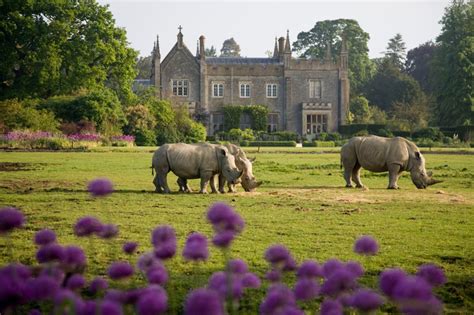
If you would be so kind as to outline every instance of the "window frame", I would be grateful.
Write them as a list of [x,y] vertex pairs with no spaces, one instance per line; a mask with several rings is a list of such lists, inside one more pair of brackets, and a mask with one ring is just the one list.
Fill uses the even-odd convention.
[[189,89],[190,83],[189,85],[189,80],[185,79],[172,79],[171,81],[171,85],[172,95],[178,97],[189,97]]
[[[239,82],[239,94],[240,98],[250,98],[251,96],[251,83],[249,82]],[[242,94],[243,90],[245,92],[243,93],[247,95],[244,95]],[[244,87],[244,90],[241,88]]]
[[278,98],[278,84],[274,83],[267,83],[266,86],[266,98]]
[[306,116],[306,134],[319,134],[324,132],[327,133],[329,129],[329,114],[321,113],[307,113]]
[[[321,99],[322,97],[322,87],[323,83],[321,79],[310,79],[308,83],[309,97],[311,99]],[[319,86],[319,87],[317,90],[316,87]],[[314,93],[317,92],[319,93]]]
[[[212,98],[223,98],[224,96],[224,91],[225,87],[224,86],[224,82],[212,82]],[[215,92],[217,92],[217,96],[216,94]],[[217,90],[216,88],[217,86]]]

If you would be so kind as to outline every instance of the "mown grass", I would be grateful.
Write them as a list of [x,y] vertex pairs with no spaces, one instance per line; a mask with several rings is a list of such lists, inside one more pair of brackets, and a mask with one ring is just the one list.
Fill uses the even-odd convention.
[[[124,240],[139,241],[141,253],[150,249],[150,231],[159,224],[171,224],[176,229],[181,250],[186,236],[192,231],[199,231],[211,237],[212,229],[205,219],[206,210],[214,201],[224,201],[234,206],[247,222],[244,232],[234,243],[231,254],[248,262],[251,270],[263,277],[268,267],[263,258],[264,251],[270,244],[283,243],[290,249],[298,262],[308,259],[325,260],[332,257],[360,261],[366,269],[365,284],[375,287],[377,276],[384,268],[397,266],[414,273],[418,265],[428,262],[439,264],[447,273],[448,283],[436,291],[444,302],[446,313],[474,313],[474,199],[473,192],[474,170],[474,156],[463,154],[426,154],[427,165],[443,183],[424,190],[417,190],[406,173],[400,180],[398,191],[386,190],[388,179],[386,174],[376,174],[363,171],[362,180],[370,189],[345,189],[337,152],[324,153],[318,148],[261,148],[248,148],[248,155],[257,159],[254,165],[254,174],[265,183],[255,193],[245,193],[210,195],[172,193],[168,195],[154,194],[150,166],[152,148],[129,150],[102,149],[95,152],[72,153],[58,152],[1,152],[0,161],[0,206],[10,205],[21,208],[27,216],[27,227],[13,235],[15,260],[35,265],[33,235],[37,230],[48,227],[56,230],[61,244],[81,244],[88,254],[89,262],[87,277],[105,273],[108,263],[116,259],[129,259],[119,251]],[[176,304],[180,304],[189,290],[194,287],[203,286],[211,273],[223,268],[223,254],[212,248],[210,260],[206,264],[195,265],[184,262],[180,256],[167,263],[171,273],[171,288]],[[96,239],[92,245],[86,240],[76,238],[72,232],[73,222],[85,215],[94,215],[106,222],[114,222],[120,226],[120,236],[111,243]],[[381,244],[380,255],[366,260],[352,252],[353,241],[361,234],[372,234]],[[110,178],[115,184],[116,192],[107,199],[91,199],[85,189],[87,181],[102,176]],[[255,313],[265,292],[263,288],[248,293],[241,307],[243,315]],[[5,241],[0,239],[0,265],[7,262]],[[116,285],[128,287],[144,283],[138,274],[132,281]],[[177,191],[176,177],[171,174],[168,179],[173,191]],[[191,187],[198,190],[198,180],[191,180]],[[312,309],[316,305],[306,305],[305,309]]]

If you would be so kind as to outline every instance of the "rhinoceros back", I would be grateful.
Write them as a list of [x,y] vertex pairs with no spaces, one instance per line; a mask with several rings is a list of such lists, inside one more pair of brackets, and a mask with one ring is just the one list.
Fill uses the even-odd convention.
[[190,179],[195,178],[199,178],[201,170],[210,170],[216,173],[218,172],[218,163],[215,148],[208,144],[190,144],[178,143],[176,144],[170,144],[168,148],[166,157],[171,171],[179,177]]
[[409,157],[407,147],[406,140],[398,137],[394,138],[387,138],[375,136],[370,136],[366,137],[360,137],[360,139],[356,145],[356,152],[358,161],[361,166],[366,169],[375,172],[380,172],[387,171],[387,165],[392,164],[398,164],[402,166],[402,169],[405,169]]

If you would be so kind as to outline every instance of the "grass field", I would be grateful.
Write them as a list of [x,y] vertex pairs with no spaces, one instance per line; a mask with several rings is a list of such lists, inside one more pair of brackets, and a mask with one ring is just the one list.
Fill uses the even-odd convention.
[[[345,260],[356,260],[361,262],[367,270],[362,282],[375,288],[377,275],[385,268],[397,266],[414,273],[418,265],[428,262],[436,263],[447,272],[448,283],[436,291],[445,304],[445,313],[474,313],[474,154],[425,154],[428,169],[445,182],[424,190],[417,190],[406,172],[399,181],[400,191],[386,190],[388,175],[362,171],[362,181],[369,189],[345,189],[336,148],[323,151],[313,148],[266,148],[257,152],[256,148],[247,150],[249,156],[258,158],[254,164],[254,175],[264,183],[256,192],[246,193],[240,188],[237,194],[206,195],[173,193],[168,195],[155,194],[150,167],[152,148],[129,150],[100,149],[95,152],[0,152],[0,207],[9,205],[21,208],[27,216],[28,225],[13,235],[15,259],[27,264],[35,264],[32,239],[35,231],[47,227],[55,230],[62,244],[81,244],[86,250],[89,258],[88,277],[105,273],[108,263],[118,258],[127,259],[119,250],[125,240],[139,241],[141,253],[150,249],[150,231],[159,224],[171,224],[176,229],[181,250],[188,232],[199,231],[211,237],[212,229],[205,219],[206,210],[214,201],[224,201],[234,206],[246,221],[246,228],[233,245],[231,255],[246,260],[251,270],[261,276],[269,269],[263,258],[264,251],[270,244],[281,243],[289,248],[298,262],[309,259],[320,261],[335,257]],[[223,254],[212,248],[210,260],[198,266],[187,263],[179,256],[167,264],[171,272],[171,282],[177,300],[181,301],[191,288],[205,285],[210,274],[223,268]],[[120,226],[119,238],[110,243],[98,239],[93,245],[72,235],[72,226],[77,219],[88,214]],[[370,234],[380,242],[380,254],[370,259],[363,259],[352,252],[354,239],[363,234]],[[116,192],[106,199],[91,199],[85,189],[88,180],[105,176],[114,181]],[[264,293],[264,288],[248,293],[242,306],[243,313],[254,314]],[[4,240],[0,239],[0,264],[5,264],[7,250]],[[173,191],[177,191],[176,177],[172,175],[167,177]],[[117,285],[130,287],[143,280],[138,275],[132,282]],[[191,187],[198,190],[198,180],[191,180]],[[316,305],[305,305],[305,309],[313,309]]]

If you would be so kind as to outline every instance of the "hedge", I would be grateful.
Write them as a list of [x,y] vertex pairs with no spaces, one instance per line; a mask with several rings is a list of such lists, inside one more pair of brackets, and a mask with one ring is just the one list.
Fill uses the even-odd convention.
[[306,141],[303,142],[303,147],[335,147],[336,145],[334,141],[316,141],[318,140],[310,142]]
[[296,144],[298,144],[294,141],[249,141],[247,146],[254,147],[296,147]]

